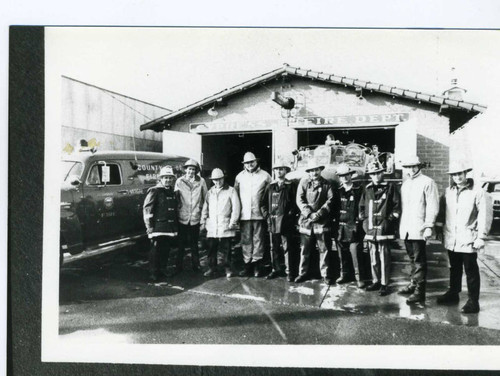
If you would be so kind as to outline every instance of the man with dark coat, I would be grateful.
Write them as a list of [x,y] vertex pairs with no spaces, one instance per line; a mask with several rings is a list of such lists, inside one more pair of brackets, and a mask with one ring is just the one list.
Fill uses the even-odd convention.
[[338,167],[337,172],[341,185],[338,189],[338,199],[340,207],[338,215],[338,224],[337,245],[339,250],[340,270],[340,277],[335,281],[340,284],[349,282],[355,279],[359,288],[365,287],[364,279],[366,276],[363,259],[363,243],[364,233],[361,222],[359,219],[359,204],[363,191],[362,187],[353,183],[352,176],[355,172],[347,164],[343,164]]
[[330,265],[331,259],[331,228],[332,218],[331,214],[333,198],[333,190],[331,184],[320,175],[325,166],[319,164],[314,160],[310,160],[306,172],[310,175],[301,180],[297,190],[296,201],[301,213],[299,220],[299,231],[301,234],[301,247],[299,271],[299,275],[295,280],[296,283],[307,281],[309,272],[311,249],[317,244],[320,256],[320,269],[323,282],[329,285],[335,283],[332,279],[333,271]]
[[365,191],[360,199],[359,212],[360,219],[363,220],[363,228],[366,234],[365,238],[368,242],[370,253],[373,283],[366,288],[367,291],[372,291],[379,290],[379,295],[384,296],[389,294],[388,286],[390,275],[390,241],[395,239],[397,221],[400,216],[400,196],[398,191],[394,184],[383,181],[383,175],[384,169],[379,162],[370,162],[367,167],[367,173],[372,181],[365,187]]
[[268,187],[264,196],[261,210],[267,221],[271,242],[271,251],[272,271],[267,277],[267,279],[273,279],[283,274],[283,271],[280,262],[281,246],[283,250],[286,271],[285,272],[288,277],[288,281],[293,281],[294,278],[291,273],[290,262],[290,254],[292,247],[292,236],[296,213],[295,196],[295,190],[292,182],[286,179],[285,175],[290,171],[290,167],[284,162],[283,158],[279,158],[273,167],[276,175],[276,179]]
[[176,192],[174,190],[175,176],[171,166],[165,166],[160,171],[158,184],[148,190],[143,207],[143,215],[147,233],[151,241],[151,246],[149,256],[150,278],[153,282],[158,282],[164,274],[162,270],[166,269],[170,249],[172,240],[178,233],[178,219],[177,215],[178,205],[178,200]]

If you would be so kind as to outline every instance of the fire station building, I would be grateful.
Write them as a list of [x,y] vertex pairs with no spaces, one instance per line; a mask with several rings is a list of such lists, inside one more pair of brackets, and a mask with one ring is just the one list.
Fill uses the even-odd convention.
[[425,173],[436,181],[441,191],[448,185],[447,173],[451,154],[450,134],[465,125],[469,120],[486,110],[485,106],[461,100],[461,88],[453,87],[442,95],[432,95],[395,87],[284,65],[280,68],[225,90],[142,125],[141,130],[163,132],[163,151],[195,158],[202,163],[204,177],[215,167],[223,168],[228,175],[230,184],[242,167],[241,161],[245,152],[252,151],[260,159],[261,167],[270,172],[273,160],[280,155],[291,155],[298,148],[324,144],[327,134],[333,134],[335,139],[345,144],[352,142],[369,146],[378,145],[380,151],[394,153],[397,169],[403,156],[416,153],[426,165]]

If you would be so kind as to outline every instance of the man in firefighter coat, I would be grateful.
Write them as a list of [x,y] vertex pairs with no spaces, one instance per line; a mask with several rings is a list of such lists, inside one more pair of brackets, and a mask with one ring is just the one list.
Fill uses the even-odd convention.
[[241,243],[244,262],[244,269],[239,276],[250,276],[253,270],[255,277],[264,277],[264,271],[262,263],[262,259],[264,255],[264,247],[265,225],[264,218],[261,212],[261,203],[266,189],[271,180],[271,176],[259,167],[258,160],[252,152],[246,152],[243,159],[244,170],[236,176],[234,188],[238,193],[241,204],[241,216],[240,220],[241,232]]
[[286,179],[285,175],[290,171],[290,167],[285,162],[283,158],[279,158],[272,168],[275,173],[276,179],[269,185],[264,197],[261,210],[267,221],[271,242],[271,252],[272,270],[266,279],[273,279],[283,274],[283,272],[280,262],[281,246],[283,250],[285,263],[285,272],[289,281],[293,281],[294,277],[291,273],[290,263],[292,246],[292,236],[295,223],[296,214],[295,195],[296,193],[292,182]]
[[395,234],[397,221],[400,216],[400,196],[394,184],[388,182],[384,182],[383,168],[380,163],[375,161],[369,163],[367,167],[367,173],[370,177],[371,181],[366,187],[364,192],[360,200],[359,211],[360,220],[363,220],[363,228],[366,234],[365,238],[368,242],[370,252],[372,275],[373,283],[366,288],[367,291],[372,291],[379,290],[379,295],[384,296],[389,293],[388,287],[390,275],[390,241],[395,239]]
[[310,160],[306,172],[310,175],[300,181],[297,191],[296,202],[301,214],[299,220],[299,231],[301,234],[301,250],[300,257],[299,274],[295,281],[297,283],[305,282],[308,278],[311,250],[317,244],[320,256],[320,270],[324,283],[329,285],[333,283],[333,271],[330,265],[331,260],[331,226],[332,220],[331,213],[334,194],[331,184],[321,176],[321,171],[325,168],[314,160]]
[[436,230],[443,241],[443,245],[448,251],[450,270],[450,285],[448,291],[437,298],[437,304],[458,304],[462,281],[462,270],[465,269],[468,291],[468,300],[461,310],[462,313],[469,314],[479,312],[480,276],[477,261],[477,252],[485,246],[484,242],[492,224],[493,210],[490,195],[479,187],[475,187],[473,180],[466,178],[467,172],[473,170],[464,162],[454,162],[450,167],[449,173],[454,181],[442,197],[440,203],[440,209],[436,224]]
[[337,245],[339,250],[340,268],[340,277],[335,281],[340,284],[349,282],[355,279],[359,288],[364,288],[365,284],[364,279],[366,275],[363,258],[363,246],[364,232],[362,227],[362,223],[359,218],[359,204],[363,191],[362,187],[353,183],[352,176],[355,172],[348,165],[344,164],[338,167],[337,172],[341,185],[338,189],[338,199],[340,207],[338,213],[338,222]]
[[410,283],[398,292],[403,295],[409,295],[407,302],[409,304],[425,302],[427,268],[426,245],[426,241],[431,238],[439,208],[439,199],[437,186],[434,180],[421,173],[421,164],[418,156],[414,155],[409,157],[402,161],[402,166],[407,178],[404,182],[401,189],[402,212],[401,217],[399,234],[400,238],[404,240],[407,253],[410,259],[411,264]]
[[176,272],[181,272],[183,269],[183,263],[184,253],[186,245],[191,249],[191,262],[193,270],[196,272],[200,270],[199,252],[198,245],[200,229],[200,218],[207,191],[207,187],[204,179],[199,176],[200,168],[199,164],[193,159],[189,159],[184,165],[185,171],[185,175],[176,180],[175,189],[179,198],[179,209],[178,213],[179,225],[179,244],[176,263]]
[[178,216],[177,218],[178,202],[177,195],[174,190],[175,176],[171,166],[166,166],[160,169],[158,184],[148,190],[143,207],[143,215],[147,233],[151,241],[151,246],[149,256],[150,278],[153,282],[159,281],[164,274],[161,270],[165,270],[168,262],[168,258],[172,240],[178,234]]

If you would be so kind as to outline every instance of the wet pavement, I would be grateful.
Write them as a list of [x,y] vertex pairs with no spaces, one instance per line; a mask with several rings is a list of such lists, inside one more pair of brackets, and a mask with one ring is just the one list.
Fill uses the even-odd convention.
[[[478,314],[466,315],[460,313],[460,309],[467,299],[467,289],[464,276],[459,305],[441,306],[436,304],[436,297],[447,289],[449,273],[446,254],[440,244],[434,242],[428,245],[428,273],[427,296],[425,305],[407,306],[405,297],[397,294],[397,290],[408,283],[409,261],[403,246],[392,250],[390,295],[381,297],[376,293],[358,289],[355,283],[327,286],[318,279],[299,284],[289,282],[283,277],[272,280],[261,278],[224,277],[222,272],[218,278],[208,279],[201,274],[187,270],[160,283],[147,282],[148,271],[144,253],[131,250],[105,255],[97,259],[79,260],[65,264],[61,272],[60,289],[60,336],[70,340],[91,332],[95,338],[111,338],[111,341],[138,343],[270,343],[401,344],[500,344],[500,236],[488,240],[485,252],[479,256],[481,279],[481,310]],[[206,255],[202,254],[202,267],[206,270]],[[187,257],[184,265],[190,265]]]

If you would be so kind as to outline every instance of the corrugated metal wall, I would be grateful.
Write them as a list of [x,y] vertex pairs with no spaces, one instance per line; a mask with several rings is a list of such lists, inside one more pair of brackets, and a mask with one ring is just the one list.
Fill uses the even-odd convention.
[[62,77],[62,154],[70,154],[79,148],[79,141],[83,139],[87,140],[90,146],[96,146],[101,150],[134,150],[134,142],[136,151],[149,151],[162,152],[162,134],[151,131],[140,132],[139,128],[141,124],[171,112],[170,110],[100,88],[66,77]]

